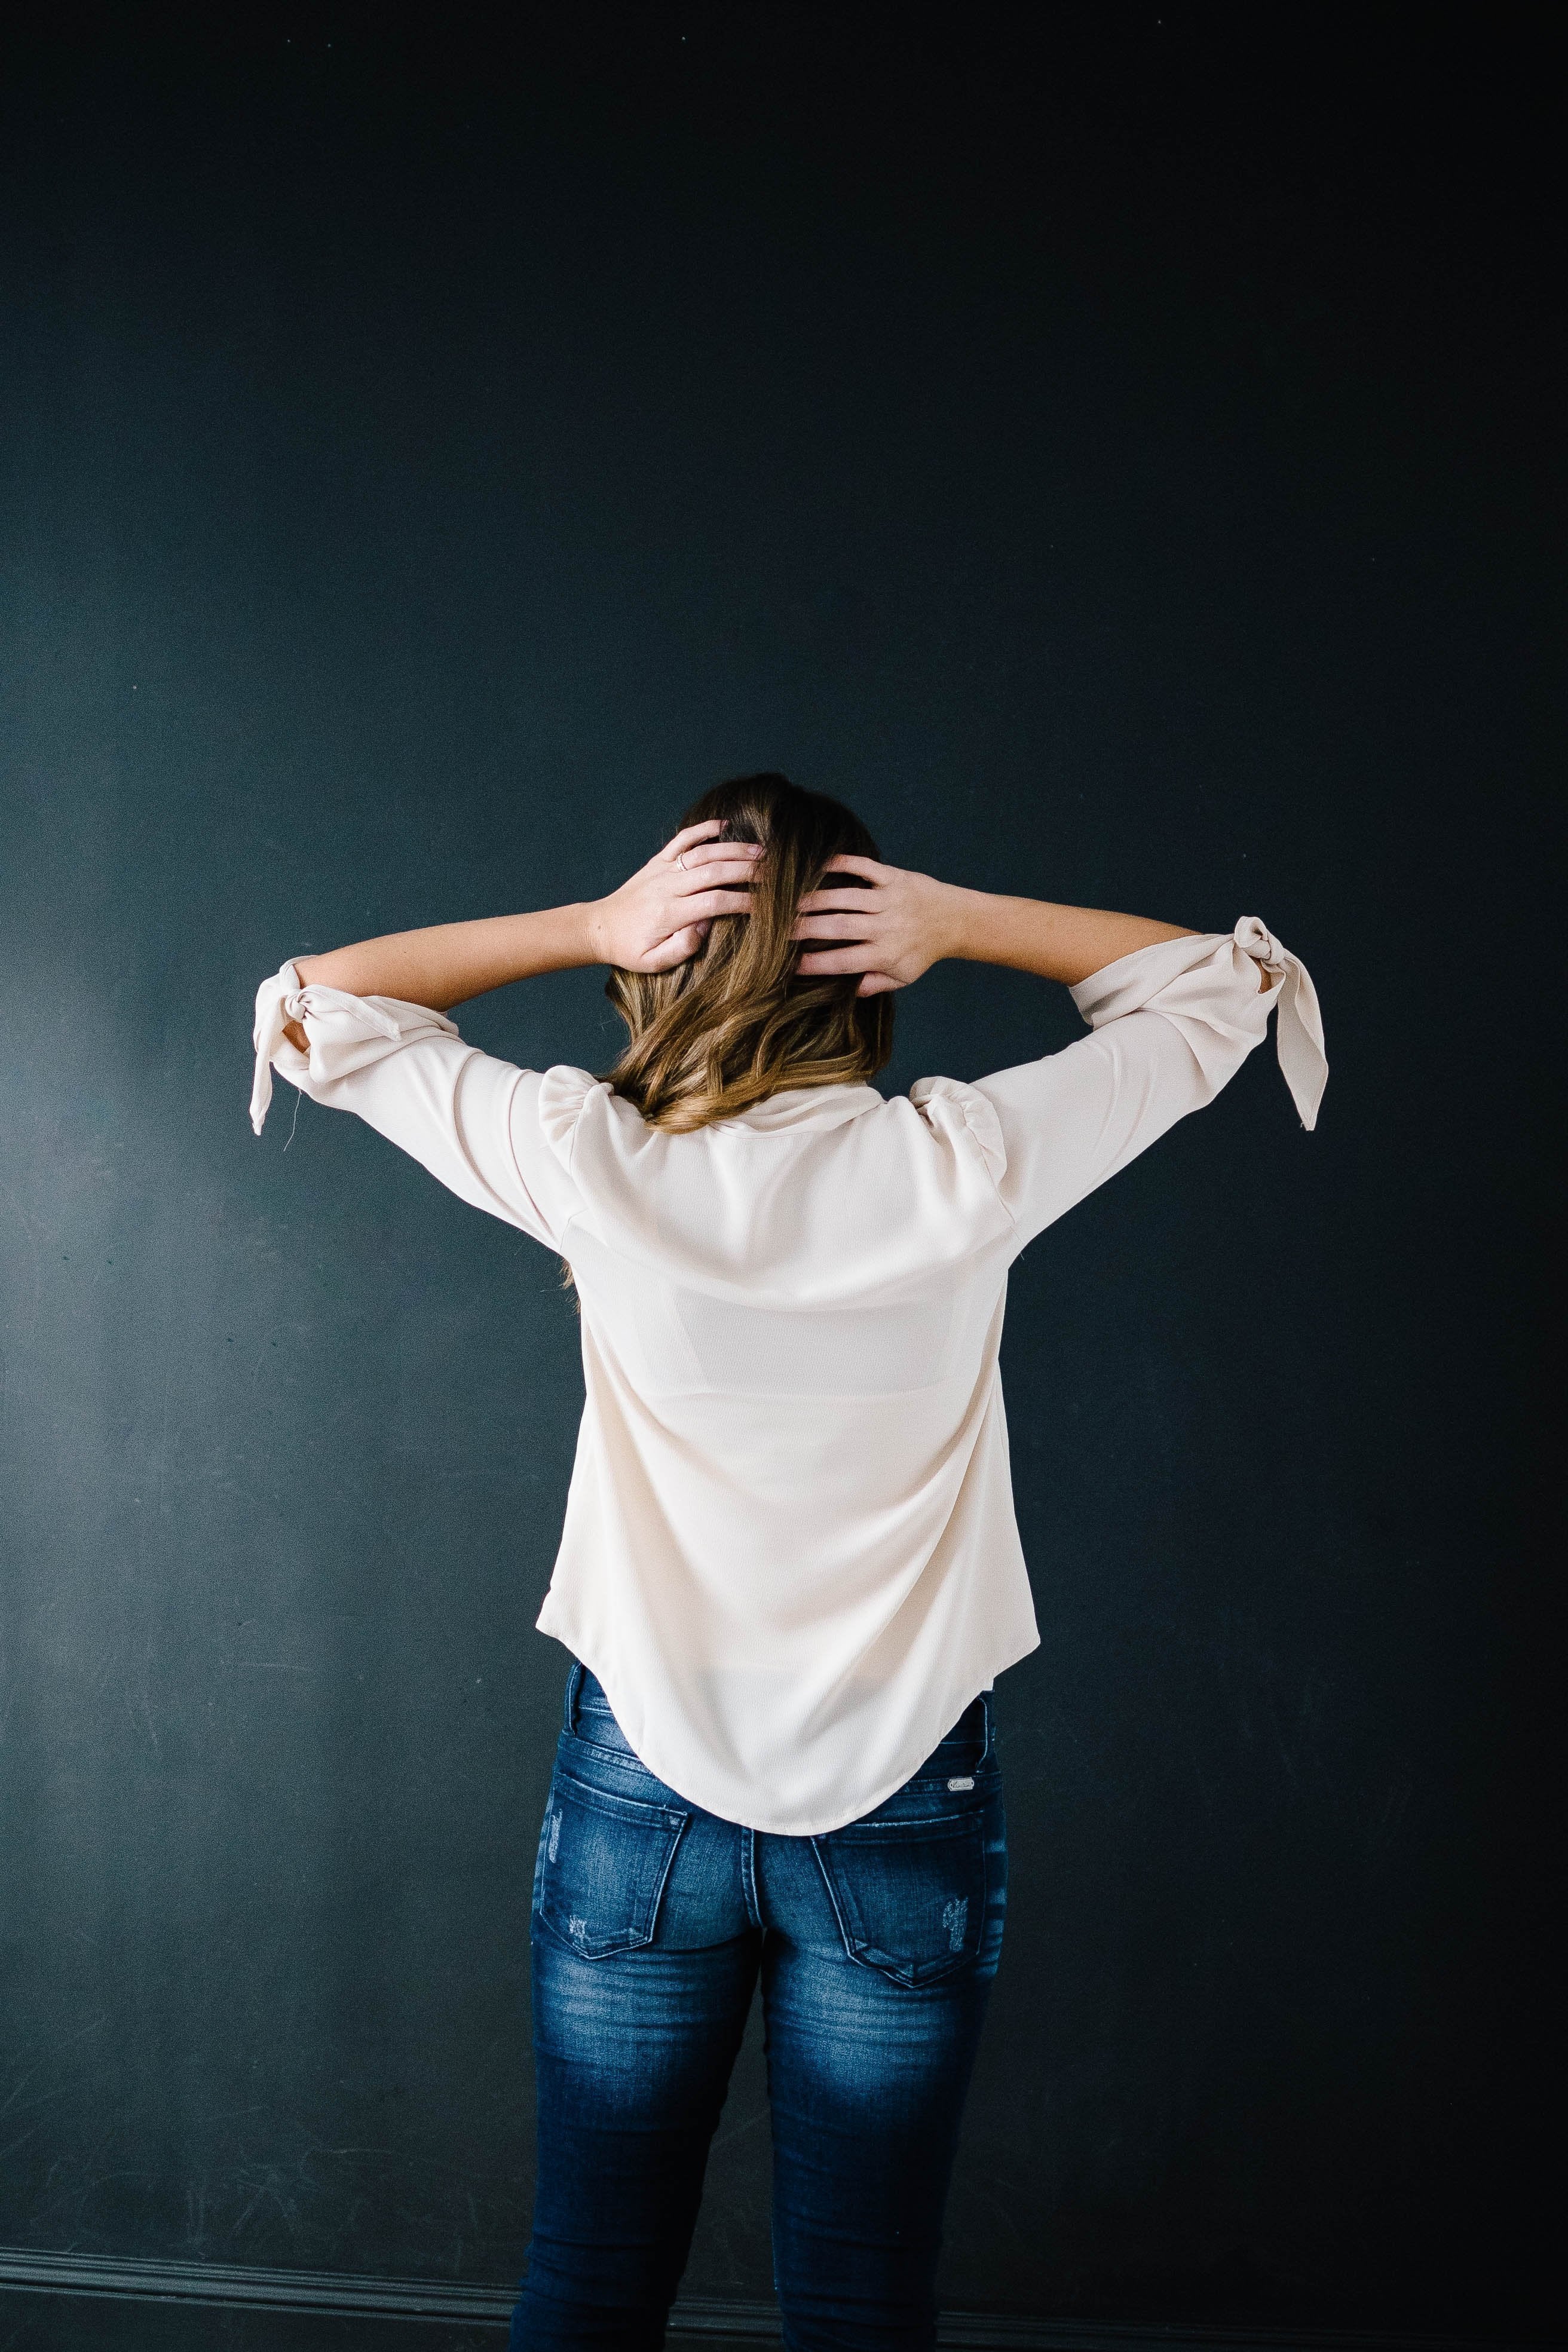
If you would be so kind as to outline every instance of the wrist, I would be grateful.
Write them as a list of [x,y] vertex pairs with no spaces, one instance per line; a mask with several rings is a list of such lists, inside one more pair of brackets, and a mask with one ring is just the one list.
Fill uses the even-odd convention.
[[575,904],[560,911],[568,921],[580,950],[576,960],[583,965],[611,964],[615,960],[610,948],[609,901],[607,898]]
[[960,886],[942,884],[942,898],[934,926],[939,942],[937,959],[985,961],[985,912],[991,901],[990,894]]
[[508,919],[496,931],[498,973],[468,992],[482,992],[482,989],[553,971],[572,969],[599,961],[589,929],[590,903],[573,903],[520,913]]

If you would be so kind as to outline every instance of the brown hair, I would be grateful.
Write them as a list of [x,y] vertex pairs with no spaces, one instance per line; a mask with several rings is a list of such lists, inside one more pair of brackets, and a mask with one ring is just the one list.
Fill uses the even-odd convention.
[[629,1029],[628,1044],[606,1079],[651,1125],[685,1131],[735,1115],[780,1089],[867,1080],[887,1063],[892,1048],[892,998],[888,992],[860,999],[858,974],[799,978],[799,946],[791,937],[800,899],[818,887],[854,883],[854,876],[823,873],[828,859],[842,853],[878,856],[867,826],[838,801],[798,788],[781,774],[765,772],[720,783],[684,812],[681,826],[720,818],[721,839],[759,843],[763,847],[751,881],[751,914],[718,917],[694,956],[669,971],[648,974],[614,969],[605,990]]

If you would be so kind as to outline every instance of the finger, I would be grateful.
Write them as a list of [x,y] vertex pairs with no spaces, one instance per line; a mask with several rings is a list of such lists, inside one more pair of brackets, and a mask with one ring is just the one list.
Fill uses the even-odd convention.
[[754,872],[753,864],[748,860],[730,858],[699,865],[689,858],[684,869],[679,869],[673,880],[678,896],[729,884],[749,884]]
[[874,971],[864,974],[856,993],[858,997],[864,998],[897,990],[903,984],[891,974],[879,971]]
[[868,913],[882,911],[886,901],[878,894],[868,890],[848,888],[814,892],[805,895],[798,903],[797,911],[804,915],[827,911],[841,912],[846,911]]
[[752,910],[752,899],[748,892],[714,888],[682,897],[679,901],[680,912],[688,920],[732,914],[749,914]]
[[682,829],[669,841],[659,855],[665,861],[673,863],[679,855],[697,842],[709,839],[719,831],[723,821],[717,818],[711,818]]
[[802,954],[796,968],[800,976],[812,977],[864,972],[872,968],[872,950],[863,946]]
[[859,854],[843,853],[829,858],[823,872],[846,872],[857,874],[874,882],[880,882],[890,877],[897,870]]
[[802,916],[790,935],[795,940],[864,940],[876,926],[863,914],[833,912]]
[[649,972],[656,972],[668,970],[688,960],[695,952],[706,932],[706,926],[697,924],[684,927],[651,949],[636,969]]
[[680,853],[688,870],[711,861],[738,860],[753,864],[763,854],[762,845],[754,843],[720,840],[715,838],[701,842]]

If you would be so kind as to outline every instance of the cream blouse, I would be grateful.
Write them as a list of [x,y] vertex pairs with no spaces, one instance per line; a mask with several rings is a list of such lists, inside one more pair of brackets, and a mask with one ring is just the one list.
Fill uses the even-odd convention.
[[[1039,1640],[1013,1507],[998,1354],[1010,1263],[1031,1239],[1228,1082],[1278,1012],[1278,1056],[1305,1127],[1311,1128],[1328,1072],[1316,996],[1306,969],[1250,917],[1228,935],[1184,936],[1119,959],[1071,991],[1093,1033],[1059,1052],[970,1085],[938,1076],[889,1100],[868,1084],[786,1090],[733,1118],[687,1134],[659,1130],[584,1070],[525,1070],[476,1051],[439,1013],[300,982],[290,962],[258,991],[252,1125],[260,1133],[276,1070],[316,1101],[356,1112],[468,1202],[522,1230],[571,1263],[580,1298],[585,1400],[559,1554],[539,1622],[597,1675],[637,1756],[689,1802],[760,1831],[824,1832],[865,1814],[904,1782],[975,1695]],[[282,1036],[286,1018],[304,1024],[309,1058]]]

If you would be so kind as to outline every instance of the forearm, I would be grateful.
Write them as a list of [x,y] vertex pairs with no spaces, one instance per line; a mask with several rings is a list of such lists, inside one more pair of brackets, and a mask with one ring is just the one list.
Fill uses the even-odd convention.
[[351,994],[390,996],[441,1012],[483,992],[540,973],[598,963],[643,971],[668,970],[694,953],[716,916],[748,913],[756,845],[716,841],[719,820],[707,820],[684,829],[618,889],[597,900],[385,936],[321,955],[294,958],[302,983],[328,986]]
[[510,982],[598,961],[590,929],[594,908],[587,905],[570,905],[552,909],[442,925],[373,939],[322,954],[294,959],[302,984],[328,986],[355,995],[383,995],[442,1011]]
[[1072,986],[1125,955],[1163,941],[1194,935],[1189,929],[1139,917],[955,887],[952,894],[951,957],[1007,966]]

